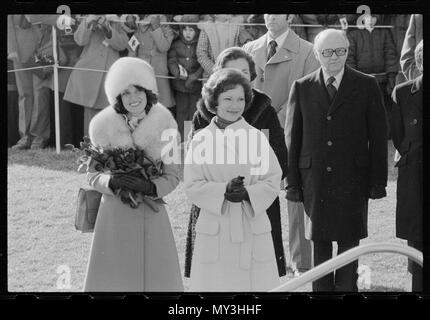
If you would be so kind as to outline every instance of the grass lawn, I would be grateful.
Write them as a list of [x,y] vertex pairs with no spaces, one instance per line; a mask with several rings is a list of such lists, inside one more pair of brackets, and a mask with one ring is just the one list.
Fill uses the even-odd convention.
[[[83,234],[75,230],[74,225],[75,204],[78,188],[86,186],[85,175],[76,172],[76,154],[67,151],[57,155],[54,150],[32,151],[14,151],[8,150],[8,290],[12,292],[39,292],[82,291],[91,242],[92,233]],[[369,237],[360,243],[384,242],[403,243],[406,242],[395,238],[395,212],[396,172],[393,167],[393,148],[390,142],[389,153],[389,180],[386,198],[369,202]],[[392,254],[373,254],[360,259],[360,263],[370,267],[372,284],[369,291],[410,291],[410,276],[407,272],[407,261],[405,257]],[[170,219],[177,246],[181,269],[183,274],[186,233],[190,204],[185,196],[182,183],[175,190],[165,198]],[[288,223],[284,193],[280,191],[284,247],[288,259]],[[70,287],[65,289],[62,285],[67,284],[64,280],[70,270]],[[280,280],[285,282],[293,277],[290,273]],[[298,291],[310,291],[310,284],[303,287]],[[188,279],[184,278],[185,289],[190,285]]]

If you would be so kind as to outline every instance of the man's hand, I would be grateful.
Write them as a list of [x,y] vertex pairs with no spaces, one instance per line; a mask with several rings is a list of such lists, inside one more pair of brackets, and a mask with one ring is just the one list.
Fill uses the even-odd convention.
[[286,199],[293,202],[302,202],[304,201],[303,197],[303,193],[302,190],[297,187],[287,187],[286,192]]
[[370,187],[370,191],[369,198],[374,200],[376,199],[380,199],[386,197],[387,195],[386,191],[385,186],[377,185]]

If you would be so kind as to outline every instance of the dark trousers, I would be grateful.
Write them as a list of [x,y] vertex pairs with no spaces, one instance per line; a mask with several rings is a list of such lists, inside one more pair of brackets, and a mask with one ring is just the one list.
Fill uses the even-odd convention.
[[[313,291],[333,291],[356,292],[358,291],[357,283],[358,277],[357,271],[358,265],[358,260],[357,260],[313,282]],[[313,257],[314,267],[332,258],[333,256],[333,246],[331,241],[312,241],[313,249]],[[354,241],[337,241],[338,247],[338,255],[350,249],[359,245],[359,240]]]
[[[200,97],[200,94],[185,93],[178,91],[174,91],[175,95],[176,105],[176,120],[178,124],[178,129],[181,135],[181,140],[184,141],[187,137],[189,131],[191,127],[191,122],[194,114],[196,110],[196,104]],[[190,122],[187,127],[186,121]]]
[[[64,92],[59,92],[60,137],[60,144],[62,148],[66,144],[72,144],[76,147],[79,147],[81,141],[84,135],[84,108],[81,106],[72,103],[63,99]],[[50,115],[52,126],[51,134],[50,138],[51,142],[51,146],[55,147],[55,114],[54,93],[55,92],[51,91],[52,97],[51,110]]]
[[[423,274],[422,267],[420,266],[416,263],[409,259],[408,260],[408,270],[412,275],[412,291],[422,291],[423,285]],[[422,242],[410,241],[408,241],[408,245],[418,250],[423,251],[423,246]]]
[[18,120],[19,116],[18,105],[18,94],[16,90],[8,90],[7,122],[8,132],[8,148],[16,144],[20,138],[18,127]]

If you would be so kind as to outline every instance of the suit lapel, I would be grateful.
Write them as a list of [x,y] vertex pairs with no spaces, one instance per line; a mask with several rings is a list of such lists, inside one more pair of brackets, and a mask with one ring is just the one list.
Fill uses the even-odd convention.
[[258,41],[256,46],[253,52],[255,64],[262,70],[265,70],[266,63],[267,57],[266,47],[267,37],[267,33],[259,39],[256,41]]
[[291,54],[291,52],[297,54],[299,51],[299,40],[297,35],[291,30],[289,30],[287,36],[284,41],[282,45],[273,56],[267,63],[268,64],[272,64],[279,63],[291,60],[292,59]]
[[331,114],[335,112],[346,100],[351,98],[352,94],[353,89],[354,91],[353,77],[352,73],[350,69],[350,68],[345,65],[344,74],[339,87],[337,91],[336,95],[328,111],[328,114]]

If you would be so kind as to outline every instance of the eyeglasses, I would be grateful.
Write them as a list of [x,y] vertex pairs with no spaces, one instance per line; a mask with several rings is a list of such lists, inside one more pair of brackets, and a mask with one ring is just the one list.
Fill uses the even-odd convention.
[[335,52],[337,56],[344,56],[346,54],[347,50],[347,48],[337,48],[335,49],[326,49],[322,51],[322,56],[325,57],[331,57],[333,54]]

